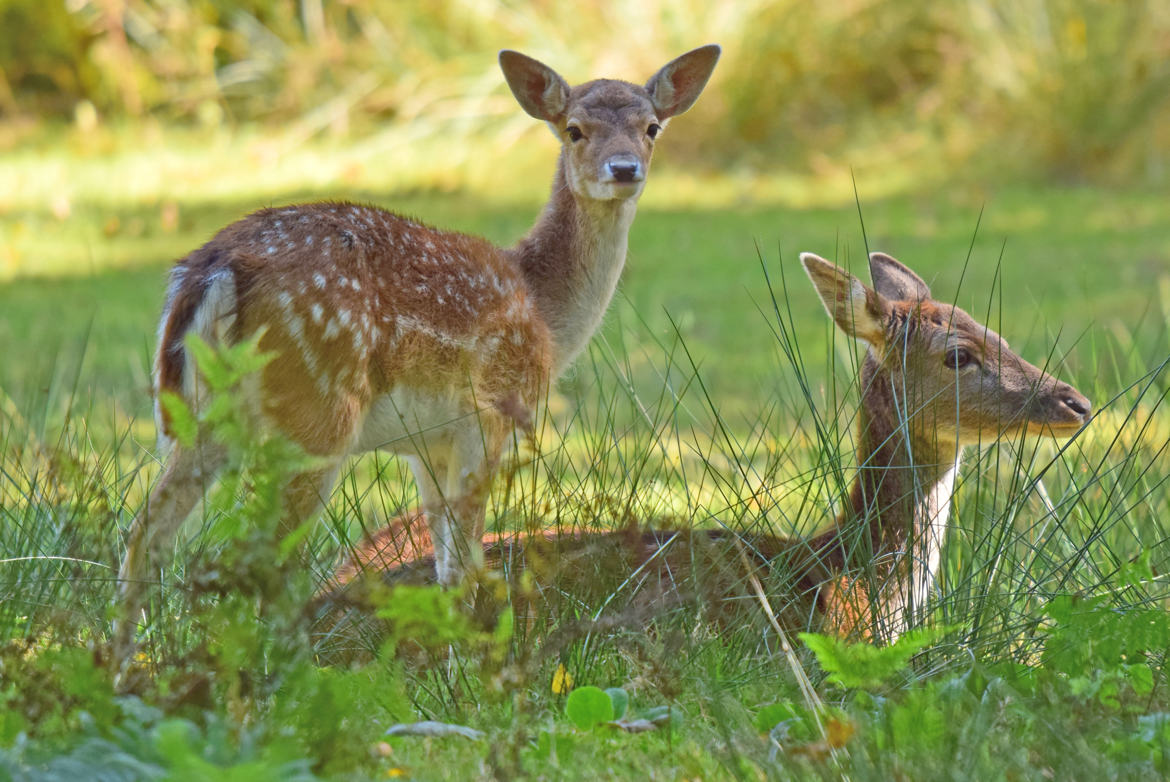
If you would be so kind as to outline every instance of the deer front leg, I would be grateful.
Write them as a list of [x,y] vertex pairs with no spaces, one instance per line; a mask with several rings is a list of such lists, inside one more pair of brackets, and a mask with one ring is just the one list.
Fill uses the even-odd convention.
[[823,631],[841,638],[893,644],[911,627],[912,614],[910,596],[911,585],[907,583],[907,578],[896,569],[893,574],[883,577],[862,573],[855,576],[838,575],[822,585],[819,599],[824,617]]
[[845,575],[839,575],[821,585],[819,598],[821,609],[824,617],[822,631],[843,639],[868,641],[873,639],[873,619],[869,583],[863,578],[855,579]]
[[428,463],[415,456],[410,459],[427,519],[435,552],[437,577],[440,584],[450,587],[458,584],[467,573],[481,569],[484,561],[482,543],[487,504],[492,481],[504,442],[505,427],[502,417],[485,413],[470,425],[455,432],[449,449],[443,459],[432,459]]
[[453,526],[443,487],[449,469],[447,455],[429,454],[427,458],[416,456],[405,457],[415,479],[420,499],[430,533],[435,555],[437,580],[441,585],[451,586],[459,582],[460,572],[451,568],[452,558],[448,555],[452,546]]

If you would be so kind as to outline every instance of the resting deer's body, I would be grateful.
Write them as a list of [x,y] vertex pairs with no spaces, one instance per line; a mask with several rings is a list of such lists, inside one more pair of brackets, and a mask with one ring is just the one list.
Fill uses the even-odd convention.
[[[771,536],[742,538],[751,567],[780,558],[791,593],[780,604],[789,619],[806,625],[818,613],[825,628],[838,634],[895,639],[923,607],[936,574],[961,454],[967,445],[1025,431],[1048,436],[1071,435],[1088,421],[1091,405],[1083,395],[1015,355],[1004,340],[957,308],[932,299],[928,287],[917,275],[891,257],[875,252],[870,260],[873,289],[819,256],[805,253],[801,259],[826,308],[841,329],[869,345],[862,372],[857,475],[846,506],[830,530],[807,541]],[[691,590],[706,590],[707,602],[743,605],[746,574],[729,530],[651,530],[567,535],[559,544],[551,533],[490,539],[485,550],[491,560],[523,562],[532,550],[543,561],[551,551],[579,560],[562,577],[641,570],[658,575],[657,584],[681,584],[703,563],[723,575],[706,585],[692,581]],[[383,571],[392,580],[418,571],[434,552],[416,514],[380,531],[336,573],[342,585],[366,568]],[[727,579],[729,565],[739,569],[739,577]]]
[[[438,581],[451,585],[480,564],[485,505],[493,473],[514,423],[525,423],[555,377],[584,348],[605,313],[625,261],[628,232],[647,173],[655,138],[668,119],[693,105],[714,67],[720,48],[708,45],[675,59],[643,86],[602,79],[571,88],[548,67],[515,52],[502,51],[499,61],[513,93],[527,113],[546,121],[563,143],[548,205],[531,233],[515,247],[503,250],[479,238],[434,229],[373,207],[331,202],[262,210],[226,228],[175,266],[160,327],[155,370],[157,393],[177,393],[198,410],[204,389],[183,342],[190,332],[210,342],[228,344],[261,331],[259,349],[275,354],[253,390],[256,418],[301,446],[324,465],[291,481],[283,500],[287,527],[311,517],[328,496],[341,462],[347,455],[383,447],[409,460],[435,543]],[[120,574],[124,619],[115,638],[121,657],[129,653],[148,575],[169,551],[178,528],[225,459],[220,447],[204,438],[191,447],[173,446],[161,479],[132,525]],[[171,434],[165,411],[156,406],[161,440]]]

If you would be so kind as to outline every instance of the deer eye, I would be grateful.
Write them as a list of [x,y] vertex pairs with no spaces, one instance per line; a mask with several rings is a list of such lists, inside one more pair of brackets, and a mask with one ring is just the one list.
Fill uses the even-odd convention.
[[651,139],[655,139],[662,129],[660,125],[656,123],[651,123],[646,131],[646,135]]
[[960,370],[974,363],[975,359],[971,352],[965,348],[956,348],[944,354],[943,361],[944,366],[952,370]]
[[571,125],[566,128],[566,132],[571,142],[576,142],[582,140],[584,136],[581,130],[576,126]]

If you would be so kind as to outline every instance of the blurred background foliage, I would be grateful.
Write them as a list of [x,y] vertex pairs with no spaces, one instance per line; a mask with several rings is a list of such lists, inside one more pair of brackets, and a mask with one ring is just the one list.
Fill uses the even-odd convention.
[[305,140],[322,134],[352,140],[376,135],[388,127],[407,127],[414,136],[444,137],[454,146],[470,135],[496,134],[513,143],[539,130],[517,110],[498,72],[494,54],[501,46],[520,49],[552,64],[573,83],[598,74],[647,77],[668,58],[709,40],[724,44],[724,59],[686,132],[671,142],[671,158],[697,168],[754,174],[779,169],[815,177],[851,167],[913,161],[916,177],[937,181],[993,170],[1044,180],[1162,183],[1170,147],[1170,4],[1163,0],[739,0],[731,4],[697,0],[603,0],[587,3],[432,0],[423,3],[359,0],[2,0],[0,9],[0,150],[33,140],[47,123],[72,123],[86,133],[113,123],[271,129]]

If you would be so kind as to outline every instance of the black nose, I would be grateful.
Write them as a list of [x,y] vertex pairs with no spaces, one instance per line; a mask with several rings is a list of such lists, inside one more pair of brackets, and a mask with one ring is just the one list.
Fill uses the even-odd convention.
[[635,182],[641,180],[640,171],[641,167],[638,161],[630,159],[616,159],[608,161],[607,166],[611,175],[615,181],[625,183]]
[[1091,404],[1087,398],[1070,395],[1066,395],[1061,400],[1070,410],[1082,417],[1087,417],[1091,411]]

